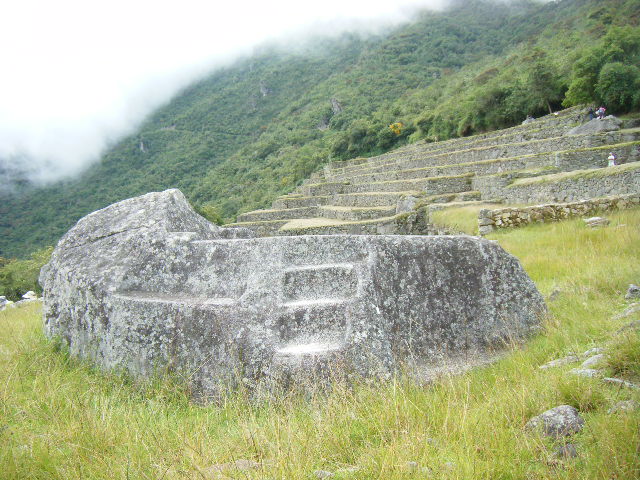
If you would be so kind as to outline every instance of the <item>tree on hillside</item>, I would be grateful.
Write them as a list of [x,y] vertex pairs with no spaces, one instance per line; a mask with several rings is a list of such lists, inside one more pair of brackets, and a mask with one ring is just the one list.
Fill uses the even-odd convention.
[[562,97],[562,83],[558,71],[547,56],[545,52],[539,49],[535,49],[531,55],[527,56],[523,59],[528,67],[526,77],[525,83],[531,97],[531,102],[533,109],[546,107],[550,113],[554,112],[550,103],[559,101]]
[[[640,61],[640,31],[636,28],[628,27],[613,27],[602,39],[598,45],[585,51],[574,65],[570,84],[563,102],[563,106],[570,106],[597,101],[606,103],[612,108],[616,109],[613,105],[621,106],[619,99],[625,96],[620,89],[624,87],[633,75],[632,70],[620,68],[623,66],[634,66]],[[613,104],[603,97],[605,95],[612,100]],[[607,66],[604,76],[601,75]],[[599,87],[600,81],[604,82]]]
[[622,112],[629,111],[640,105],[640,69],[633,65],[626,65],[620,62],[613,62],[605,65],[600,72],[595,90],[596,95],[602,102],[615,111]]

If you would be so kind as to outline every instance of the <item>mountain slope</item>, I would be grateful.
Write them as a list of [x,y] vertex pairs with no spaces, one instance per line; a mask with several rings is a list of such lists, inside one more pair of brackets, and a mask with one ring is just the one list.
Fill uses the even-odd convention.
[[[380,153],[407,142],[423,138],[440,139],[508,126],[519,121],[527,114],[541,114],[550,106],[557,108],[563,100],[575,59],[616,25],[631,25],[637,30],[640,7],[632,0],[583,1],[571,0],[544,4],[528,1],[512,2],[509,8],[482,1],[457,2],[448,12],[421,15],[415,22],[378,36],[345,35],[339,38],[318,40],[294,49],[267,47],[190,87],[152,115],[136,133],[116,143],[80,178],[42,188],[23,188],[19,194],[5,194],[0,200],[0,256],[25,256],[34,249],[52,243],[82,215],[126,197],[171,187],[181,188],[194,204],[212,215],[232,219],[237,213],[265,206],[277,195],[289,191],[326,161]],[[387,127],[396,121],[404,124],[398,135]]]

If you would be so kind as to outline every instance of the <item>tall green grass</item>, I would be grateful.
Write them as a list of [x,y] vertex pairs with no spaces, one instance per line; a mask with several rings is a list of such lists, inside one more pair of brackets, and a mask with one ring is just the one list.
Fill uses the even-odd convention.
[[[579,220],[499,232],[492,237],[518,257],[544,294],[558,290],[557,298],[549,302],[550,314],[543,332],[496,363],[453,377],[444,377],[426,387],[406,378],[345,388],[338,386],[327,394],[305,398],[295,395],[281,397],[269,402],[251,403],[241,391],[217,405],[202,406],[191,403],[185,390],[168,379],[142,384],[121,375],[100,372],[68,355],[42,336],[39,306],[33,305],[0,313],[0,479],[197,479],[218,478],[212,466],[240,459],[258,461],[259,469],[223,471],[226,478],[249,479],[308,479],[317,468],[333,472],[336,479],[631,479],[640,478],[640,412],[607,415],[607,411],[615,402],[640,397],[639,393],[568,374],[569,366],[541,371],[538,366],[554,358],[596,346],[611,346],[611,372],[631,379],[638,369],[638,349],[633,337],[616,336],[615,331],[633,318],[611,320],[626,304],[623,298],[627,285],[640,280],[640,210],[611,214],[612,226],[599,230],[587,230]],[[524,431],[523,426],[532,416],[559,404],[574,404],[585,418],[587,427],[573,438],[579,457],[571,461],[553,457],[553,442]]]

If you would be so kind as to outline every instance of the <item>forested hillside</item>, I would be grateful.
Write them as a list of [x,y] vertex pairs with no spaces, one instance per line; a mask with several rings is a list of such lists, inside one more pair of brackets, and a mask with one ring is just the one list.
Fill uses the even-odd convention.
[[625,112],[640,106],[640,3],[635,0],[566,0],[542,4],[532,1],[510,2],[509,7],[482,0],[458,1],[448,12],[423,14],[412,23],[376,36],[346,35],[330,39],[316,39],[296,48],[266,46],[189,88],[151,116],[136,133],[114,144],[91,169],[80,178],[38,189],[22,186],[18,194],[0,193],[0,256],[26,256],[37,248],[52,244],[82,215],[123,198],[172,187],[180,188],[198,209],[211,218],[231,219],[238,213],[268,205],[275,196],[291,190],[314,170],[330,160],[377,154],[408,142],[438,140],[514,125],[525,117],[584,102],[606,102],[610,112]]

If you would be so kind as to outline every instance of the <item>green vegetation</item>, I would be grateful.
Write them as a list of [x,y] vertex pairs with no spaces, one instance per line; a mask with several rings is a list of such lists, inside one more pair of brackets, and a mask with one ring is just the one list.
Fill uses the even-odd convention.
[[[333,391],[306,399],[291,394],[271,402],[251,404],[241,392],[218,405],[200,406],[189,402],[187,392],[169,380],[141,384],[121,375],[102,373],[70,357],[42,335],[39,306],[34,305],[0,312],[0,468],[2,478],[180,479],[215,478],[211,466],[241,459],[253,460],[262,466],[255,470],[224,472],[230,478],[247,479],[270,478],[295,479],[313,478],[314,469],[334,471],[337,479],[398,479],[421,478],[458,479],[634,479],[639,477],[640,411],[607,414],[607,410],[619,400],[640,399],[640,392],[604,384],[599,380],[569,375],[572,365],[541,371],[538,366],[551,360],[596,346],[606,347],[609,357],[606,368],[620,378],[639,381],[640,343],[637,332],[615,333],[622,325],[640,317],[613,320],[613,316],[625,308],[623,297],[626,287],[640,276],[640,209],[611,214],[612,226],[598,230],[586,229],[580,219],[501,232],[491,236],[518,257],[543,293],[560,292],[549,304],[550,312],[543,332],[499,361],[457,377],[444,377],[426,387],[406,378]],[[576,406],[587,423],[583,431],[572,438],[579,456],[574,460],[553,457],[554,443],[522,430],[530,417],[562,403]]]
[[307,45],[290,51],[268,46],[190,87],[148,118],[137,132],[113,145],[81,178],[38,189],[20,185],[17,194],[0,194],[0,256],[21,256],[55,242],[79,217],[121,199],[171,187],[180,188],[198,209],[216,221],[231,220],[239,213],[266,207],[276,196],[290,191],[312,172],[326,162],[381,153],[410,142],[440,140],[516,125],[529,114],[538,116],[561,106],[590,102],[607,102],[609,114],[637,108],[640,4],[635,0],[567,0],[543,3],[526,0],[499,6],[483,0],[455,2],[450,11],[420,15],[414,22],[377,36],[344,35],[340,38],[311,40]]
[[504,208],[506,205],[498,204],[485,203],[483,204],[470,205],[459,207],[446,208],[430,212],[430,221],[436,225],[448,227],[455,231],[466,233],[470,235],[478,235],[478,215],[481,209],[487,209]]
[[30,259],[22,260],[0,258],[0,296],[4,296],[9,300],[15,301],[20,300],[22,295],[28,291],[33,291],[40,295],[42,290],[38,282],[38,278],[41,267],[48,262],[53,250],[52,246],[33,253],[32,252]]

